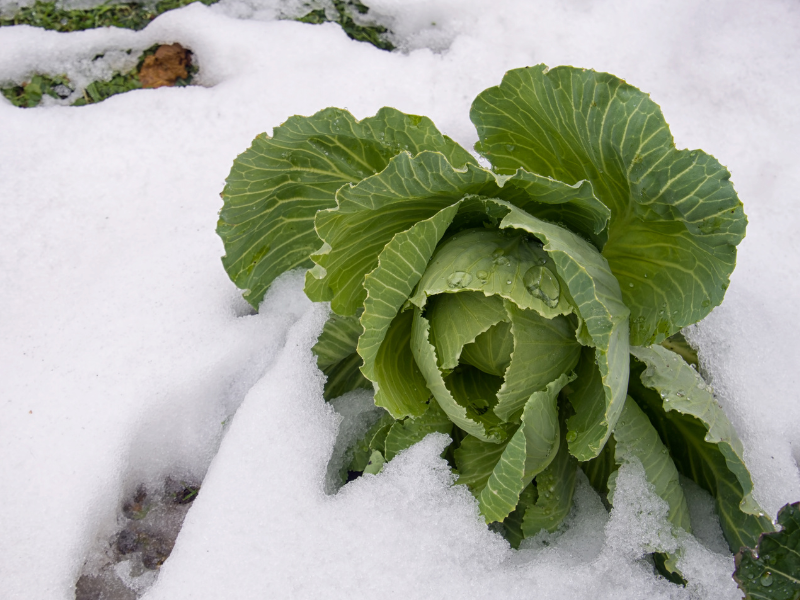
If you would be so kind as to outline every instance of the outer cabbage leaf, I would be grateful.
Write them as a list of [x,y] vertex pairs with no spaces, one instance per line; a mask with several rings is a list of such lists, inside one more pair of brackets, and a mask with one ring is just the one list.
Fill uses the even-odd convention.
[[520,493],[519,501],[514,511],[503,521],[504,536],[513,549],[518,549],[522,540],[526,537],[522,529],[522,524],[526,510],[536,502],[538,495],[536,484],[532,482]]
[[373,390],[373,383],[364,377],[361,372],[362,359],[357,353],[353,353],[338,363],[322,370],[326,377],[323,396],[326,400],[339,397],[348,392],[358,389]]
[[374,401],[376,405],[385,408],[394,418],[417,417],[425,413],[430,395],[426,382],[416,362],[410,346],[410,341],[413,313],[408,311],[398,313],[392,322],[385,336],[385,341],[376,354],[374,371],[375,393]]
[[257,308],[268,287],[278,275],[294,268],[311,266],[310,255],[319,248],[320,241],[313,229],[316,211],[335,207],[334,193],[343,185],[357,182],[384,169],[390,158],[402,151],[417,153],[422,150],[441,151],[456,167],[475,162],[468,152],[440,133],[428,118],[405,114],[392,108],[383,108],[374,116],[359,122],[348,111],[329,107],[310,117],[293,116],[274,130],[272,139],[264,133],[255,138],[251,147],[235,160],[222,194],[224,202],[217,229],[227,251],[223,263],[231,279],[242,289],[248,302]]
[[573,185],[566,185],[561,181],[519,169],[511,176],[500,176],[497,181],[503,185],[502,193],[496,195],[539,218],[559,224],[592,241],[601,249],[607,238],[607,226],[611,213],[608,207],[595,196],[591,182],[581,181]]
[[494,182],[494,175],[484,169],[470,165],[461,170],[454,168],[441,153],[423,152],[415,157],[404,151],[392,159],[383,171],[365,179],[355,186],[345,186],[336,192],[336,208],[319,211],[315,218],[315,228],[325,244],[311,259],[318,265],[311,273],[333,292],[330,297],[332,310],[339,314],[352,314],[363,304],[367,293],[362,284],[366,275],[378,265],[378,257],[394,236],[431,217],[441,210],[454,204],[466,194],[479,190]]
[[756,550],[744,549],[736,555],[736,570],[733,577],[744,592],[747,600],[796,600],[800,595],[800,502],[786,505],[779,511],[777,518],[778,523],[783,529],[779,532],[762,534]]
[[615,459],[615,441],[613,436],[611,436],[601,452],[597,457],[589,461],[580,464],[581,469],[587,477],[591,486],[607,501],[608,487],[609,478],[612,473],[617,470],[618,466]]
[[383,455],[379,450],[373,451],[365,468],[363,472],[365,474],[370,474],[375,475],[381,472],[385,463],[385,460]]
[[684,326],[699,321],[721,302],[735,263],[736,246],[744,236],[746,221],[742,206],[730,182],[728,170],[702,151],[677,150],[660,109],[647,95],[612,75],[570,67],[553,68],[540,65],[507,72],[501,84],[481,92],[472,105],[471,117],[480,139],[475,148],[502,173],[512,173],[521,168],[571,184],[589,180],[598,198],[611,210],[611,220],[603,254],[621,285],[624,302],[631,310],[631,344],[649,344],[663,340]]
[[396,234],[383,249],[378,258],[378,266],[365,277],[364,285],[367,295],[361,320],[364,333],[358,340],[358,353],[364,360],[362,371],[368,378],[375,380],[375,359],[391,323],[421,277],[436,246],[455,216],[458,207],[457,203],[438,212],[428,219],[418,222],[406,231]]
[[[614,432],[615,443],[615,460],[618,465],[635,461],[642,463],[647,481],[652,484],[657,495],[669,504],[668,520],[674,525],[692,533],[687,503],[680,482],[678,472],[656,430],[634,400],[629,395]],[[608,483],[609,491],[608,499],[612,506],[615,489],[615,478],[612,473]]]
[[[353,457],[346,471],[363,472],[368,465],[373,452],[377,451],[382,452],[387,434],[395,421],[389,414],[384,413],[356,442],[353,448]],[[346,473],[343,473],[343,480],[346,480]]]
[[356,346],[363,329],[356,317],[344,317],[332,314],[325,324],[316,344],[312,349],[317,358],[317,364],[327,378],[324,390],[324,396],[326,400],[340,396],[345,393],[359,388],[372,389],[372,383],[361,375],[360,368],[362,361],[356,352]]
[[[487,442],[468,434],[461,442],[459,446],[453,453],[458,475],[457,484],[463,484],[468,486],[473,495],[479,497],[493,471],[504,451],[509,440],[508,435],[502,443]],[[507,429],[513,433],[517,426],[506,425]]]
[[679,355],[686,363],[695,368],[699,368],[699,361],[697,352],[688,342],[680,332],[663,341],[660,345],[669,350]]
[[733,428],[700,375],[677,355],[660,346],[646,347],[631,347],[631,354],[642,363],[633,363],[630,384],[630,392],[658,432],[680,472],[696,482],[714,497],[723,532],[732,551],[737,551],[743,546],[754,547],[761,532],[772,530],[772,525],[752,496],[753,484],[743,459],[743,447]]
[[408,418],[394,423],[389,431],[385,440],[385,460],[390,460],[400,452],[410,447],[431,433],[437,432],[450,435],[453,429],[453,424],[435,401],[431,401],[425,413],[417,418]]

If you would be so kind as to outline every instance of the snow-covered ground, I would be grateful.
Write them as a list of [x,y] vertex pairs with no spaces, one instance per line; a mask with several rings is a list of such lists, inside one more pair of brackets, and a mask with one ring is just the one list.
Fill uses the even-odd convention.
[[199,87],[139,90],[81,108],[48,106],[25,111],[0,102],[0,599],[73,599],[76,580],[116,530],[121,505],[141,483],[156,486],[167,477],[204,482],[175,546],[146,599],[421,598],[738,598],[731,557],[720,554],[707,497],[698,492],[692,507],[704,545],[684,538],[686,589],[666,583],[639,559],[646,550],[664,546],[663,516],[633,467],[619,477],[630,501],[608,516],[594,492],[581,484],[569,528],[562,536],[517,552],[484,527],[470,494],[452,483],[434,436],[393,460],[379,476],[364,476],[330,497],[322,490],[340,418],[321,398],[322,380],[309,351],[327,313],[304,299],[297,276],[288,275],[274,287],[257,316],[253,315],[221,267],[222,244],[214,232],[223,181],[234,159],[255,137],[295,114],[309,115],[326,106],[345,107],[362,119],[384,105],[431,117],[441,130],[469,148],[477,138],[467,114],[472,99],[511,68],[535,63],[568,64],[612,72],[651,94],[662,107],[679,147],[702,148],[728,166],[751,223],[725,303],[690,333],[729,417],[741,432],[759,501],[773,516],[785,502],[800,500],[800,427],[798,327],[799,276],[800,122],[796,106],[800,91],[800,5],[795,1],[672,1],[374,0],[366,4],[395,32],[402,51],[389,53],[349,40],[336,24],[316,26],[277,20],[278,0],[225,0],[210,9],[198,4],[162,15],[144,31],[97,30],[62,35],[26,27],[0,28],[0,84],[20,81],[35,70],[87,81],[131,60],[124,52],[176,41],[191,49],[200,68]]

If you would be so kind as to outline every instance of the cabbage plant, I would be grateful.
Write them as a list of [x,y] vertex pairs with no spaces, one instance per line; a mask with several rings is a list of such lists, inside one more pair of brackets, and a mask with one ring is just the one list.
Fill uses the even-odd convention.
[[[616,468],[629,461],[640,461],[655,492],[668,503],[670,523],[689,532],[691,525],[680,476],[693,480],[714,497],[724,534],[734,552],[773,527],[754,500],[740,441],[694,364],[691,349],[681,340],[680,329],[699,321],[723,300],[747,221],[725,167],[701,150],[677,150],[660,108],[645,94],[610,74],[574,68],[538,66],[508,71],[501,84],[478,94],[469,113],[478,133],[477,158],[436,129],[429,119],[386,108],[359,122],[347,111],[330,107],[310,117],[292,117],[269,136],[261,134],[235,162],[225,187],[218,229],[225,246],[224,267],[255,308],[276,276],[290,269],[306,268],[305,292],[312,301],[329,302],[333,312],[314,349],[327,380],[327,399],[360,387],[373,389],[375,404],[386,411],[352,450],[352,460],[342,477],[378,472],[385,462],[432,431],[446,433],[453,440],[445,455],[458,477],[476,496],[482,515],[515,546],[526,537],[558,528],[570,510],[579,468],[613,506]],[[676,556],[658,555],[655,562],[665,574],[677,580]]]

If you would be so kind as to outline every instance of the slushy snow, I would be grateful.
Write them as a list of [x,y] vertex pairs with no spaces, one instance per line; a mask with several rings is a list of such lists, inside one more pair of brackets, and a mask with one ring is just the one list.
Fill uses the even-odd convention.
[[[773,516],[785,502],[800,500],[800,404],[796,402],[799,328],[793,316],[800,296],[797,259],[800,122],[795,105],[800,92],[800,8],[795,2],[581,0],[553,3],[462,0],[371,0],[369,17],[391,27],[398,51],[390,53],[348,39],[335,24],[313,26],[279,19],[299,10],[297,2],[225,0],[210,8],[197,4],[162,15],[142,32],[109,29],[63,34],[23,26],[0,28],[0,85],[22,82],[33,73],[67,74],[78,86],[111,74],[152,44],[178,42],[191,49],[200,68],[196,87],[138,90],[86,107],[47,106],[23,111],[0,99],[0,365],[0,474],[4,499],[0,519],[0,599],[74,599],[76,581],[118,531],[121,506],[140,484],[157,488],[168,477],[203,482],[174,546],[145,599],[421,598],[462,597],[585,599],[741,598],[730,576],[733,568],[707,493],[690,487],[688,497],[695,538],[668,529],[665,509],[634,464],[623,466],[617,481],[617,504],[610,515],[582,477],[565,529],[528,540],[518,552],[484,525],[474,500],[439,457],[446,438],[433,435],[389,462],[380,475],[366,475],[336,491],[332,474],[344,460],[344,447],[375,418],[364,392],[326,404],[311,349],[329,310],[305,300],[299,273],[282,276],[254,315],[221,268],[222,243],[214,233],[221,191],[232,161],[254,138],[296,114],[309,115],[327,106],[344,107],[363,119],[385,105],[431,117],[441,130],[469,149],[477,138],[468,116],[471,100],[512,68],[542,62],[608,70],[647,92],[663,109],[679,147],[702,148],[728,166],[750,222],[726,299],[705,321],[687,331],[724,410],[740,432],[760,503]],[[655,575],[646,553],[678,551],[688,587],[675,586]]]

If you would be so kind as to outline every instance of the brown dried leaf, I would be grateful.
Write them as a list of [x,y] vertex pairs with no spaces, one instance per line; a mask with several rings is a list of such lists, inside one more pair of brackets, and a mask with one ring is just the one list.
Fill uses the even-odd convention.
[[188,68],[191,62],[190,52],[177,43],[169,45],[161,45],[153,55],[146,57],[139,73],[139,78],[143,88],[156,88],[164,86],[173,86],[178,78],[188,78]]

